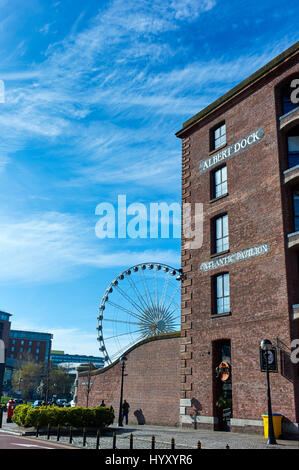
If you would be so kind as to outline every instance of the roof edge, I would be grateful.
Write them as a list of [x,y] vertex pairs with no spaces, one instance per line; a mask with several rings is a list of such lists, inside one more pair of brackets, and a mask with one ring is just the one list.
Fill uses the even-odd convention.
[[[181,337],[181,331],[177,331],[173,332],[160,334],[155,335],[140,341],[124,352],[122,355],[123,356],[128,354],[135,349],[144,344],[155,341],[159,340],[170,339],[174,338]],[[120,360],[120,357],[113,362],[107,366],[103,368],[95,370],[96,371],[91,371],[90,375],[97,375],[101,374],[105,372],[117,364]],[[79,378],[81,376],[86,376],[88,371],[83,371],[78,374]]]
[[259,80],[273,69],[278,66],[287,59],[291,58],[294,55],[299,51],[299,40],[297,42],[266,64],[241,82],[234,87],[229,91],[217,99],[209,105],[183,123],[183,127],[175,135],[180,138],[184,133],[192,127],[200,120],[219,107],[231,99],[237,94],[246,88],[252,85]]

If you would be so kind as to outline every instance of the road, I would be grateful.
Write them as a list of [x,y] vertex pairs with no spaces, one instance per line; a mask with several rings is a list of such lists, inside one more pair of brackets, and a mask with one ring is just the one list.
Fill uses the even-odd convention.
[[6,449],[10,450],[15,449],[31,449],[44,450],[49,449],[47,450],[56,449],[76,449],[76,447],[69,446],[65,444],[55,443],[37,439],[9,434],[10,433],[0,432],[0,449]]

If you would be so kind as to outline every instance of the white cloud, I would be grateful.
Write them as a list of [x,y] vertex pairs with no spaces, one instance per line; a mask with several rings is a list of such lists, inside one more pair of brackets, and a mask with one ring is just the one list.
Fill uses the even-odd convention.
[[3,283],[13,282],[32,283],[54,282],[84,275],[86,268],[125,267],[150,260],[178,265],[179,261],[179,254],[171,250],[146,250],[140,251],[129,246],[125,249],[117,251],[113,250],[109,251],[107,242],[97,240],[94,233],[94,227],[90,227],[86,221],[80,220],[75,216],[54,212],[38,214],[29,218],[16,221],[5,216],[0,217],[0,278]]

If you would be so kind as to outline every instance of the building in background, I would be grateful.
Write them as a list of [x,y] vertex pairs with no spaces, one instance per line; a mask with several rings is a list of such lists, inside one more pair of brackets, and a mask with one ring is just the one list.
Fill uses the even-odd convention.
[[272,406],[273,412],[283,414],[283,433],[297,433],[299,424],[299,365],[292,361],[292,341],[299,338],[299,109],[298,104],[299,46],[299,41],[216,101],[185,122],[177,135],[182,141],[183,178],[182,183],[182,203],[203,203],[204,222],[202,247],[196,246],[182,238],[182,267],[186,277],[182,285],[181,393],[180,412],[182,425],[193,425],[196,412],[199,427],[209,427],[216,430],[261,431],[263,426],[261,415],[267,412],[266,378],[260,367],[260,342],[264,339],[271,340],[278,358],[277,370],[271,374]]
[[50,354],[53,335],[49,333],[38,332],[17,330],[10,330],[6,358],[4,384],[5,392],[10,395],[12,388],[12,377],[15,370],[20,367],[21,362],[30,361],[43,364],[43,373],[46,373],[50,358]]
[[104,360],[102,357],[98,357],[85,355],[69,354],[65,354],[64,351],[52,350],[50,355],[50,359],[52,366],[56,367],[60,366],[64,366],[66,368],[71,368],[73,373],[75,374],[76,368],[79,364],[84,364],[93,363],[94,366],[101,369],[104,365]]
[[1,352],[0,371],[0,396],[1,398],[4,378],[5,372],[5,363],[7,355],[7,351],[9,346],[9,336],[11,323],[10,320],[11,314],[10,314],[6,312],[0,311],[0,340],[2,340],[4,345],[4,358],[3,357],[3,351]]

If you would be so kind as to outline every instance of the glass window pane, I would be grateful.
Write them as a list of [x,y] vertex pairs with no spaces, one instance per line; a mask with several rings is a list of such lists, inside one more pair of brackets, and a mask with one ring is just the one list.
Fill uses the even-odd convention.
[[227,273],[228,274],[224,274],[223,277],[224,292],[224,296],[229,296],[229,274]]
[[217,298],[219,298],[223,297],[223,282],[222,275],[221,275],[217,277]]
[[222,217],[223,225],[222,223],[223,230],[222,232],[224,237],[228,235],[228,217],[229,216],[225,215]]
[[228,192],[227,189],[227,182],[226,180],[223,184],[222,182],[221,188],[222,194],[226,194]]
[[223,234],[222,227],[222,218],[218,218],[217,220],[216,218],[216,238],[218,239],[222,238]]
[[215,184],[217,185],[221,184],[222,180],[222,174],[221,170],[217,170],[215,173]]
[[299,136],[289,136],[288,139],[288,150],[291,152],[299,152]]
[[230,304],[229,297],[225,297],[224,299],[224,303],[223,308],[224,312],[229,312],[230,310]]

